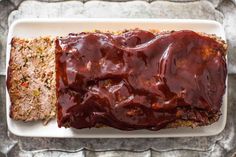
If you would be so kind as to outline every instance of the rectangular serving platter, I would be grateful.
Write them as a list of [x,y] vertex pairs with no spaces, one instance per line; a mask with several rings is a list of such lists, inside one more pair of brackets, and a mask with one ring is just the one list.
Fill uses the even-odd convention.
[[[10,44],[12,37],[31,38],[42,36],[64,36],[71,32],[76,33],[84,31],[92,31],[96,30],[109,31],[115,31],[138,28],[147,30],[156,29],[161,31],[180,30],[192,30],[198,32],[202,32],[210,34],[215,34],[225,40],[225,35],[224,30],[221,24],[215,21],[205,20],[177,19],[95,19],[89,18],[91,19],[23,19],[16,21],[10,26],[7,41],[6,64],[6,70],[8,66],[11,45]],[[69,128],[58,128],[57,124],[55,119],[51,121],[45,126],[40,122],[26,122],[28,123],[13,120],[9,116],[9,111],[11,103],[9,97],[8,90],[6,93],[6,109],[7,123],[9,131],[17,136],[40,137],[76,138],[143,138],[166,137],[182,137],[205,136],[209,136],[219,134],[224,128],[226,123],[227,109],[227,88],[223,99],[223,103],[221,109],[222,114],[219,121],[211,125],[195,128],[185,128],[187,127],[165,129],[158,131],[139,130],[135,131],[122,131],[108,127],[100,128],[82,129],[78,130]]]

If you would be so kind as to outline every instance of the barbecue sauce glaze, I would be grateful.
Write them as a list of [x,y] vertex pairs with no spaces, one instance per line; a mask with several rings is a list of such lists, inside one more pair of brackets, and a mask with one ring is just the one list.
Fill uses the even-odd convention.
[[177,120],[190,120],[197,123],[208,124],[213,115],[219,113],[222,102],[222,97],[225,91],[226,70],[225,53],[224,47],[213,39],[187,30],[172,32],[162,33],[155,35],[151,32],[140,30],[131,30],[118,35],[97,32],[91,33],[70,34],[66,37],[60,38],[56,40],[56,74],[58,121],[59,127],[89,128],[100,125],[105,125],[124,130],[132,130],[141,129],[158,130]]

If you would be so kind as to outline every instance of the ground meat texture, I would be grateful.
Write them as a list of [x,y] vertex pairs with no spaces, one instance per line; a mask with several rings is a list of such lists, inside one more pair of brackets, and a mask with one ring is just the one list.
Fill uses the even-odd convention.
[[7,82],[7,86],[10,97],[11,104],[10,111],[10,117],[16,120],[29,121],[43,120],[45,124],[52,118],[54,118],[56,114],[55,99],[55,48],[54,39],[47,37],[40,37],[42,38],[29,39],[13,38],[11,42],[11,51],[9,64],[8,71]]

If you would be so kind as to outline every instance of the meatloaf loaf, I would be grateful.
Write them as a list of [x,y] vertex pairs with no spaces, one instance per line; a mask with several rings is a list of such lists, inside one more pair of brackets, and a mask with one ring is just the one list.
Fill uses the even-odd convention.
[[59,127],[89,128],[99,126],[108,126],[123,130],[133,130],[142,129],[157,130],[168,127],[209,125],[219,119],[222,102],[222,98],[225,92],[225,83],[227,71],[225,58],[226,52],[226,44],[221,40],[215,37],[187,30],[179,31],[165,32],[154,34],[151,32],[140,30],[129,30],[119,34],[97,32],[93,33],[68,34],[68,36],[56,39],[56,82],[57,104],[57,118]]

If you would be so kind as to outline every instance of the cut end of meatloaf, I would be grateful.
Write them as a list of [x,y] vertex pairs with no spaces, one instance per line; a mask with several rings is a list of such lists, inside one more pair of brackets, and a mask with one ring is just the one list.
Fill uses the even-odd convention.
[[55,48],[54,39],[47,37],[41,37],[33,39],[26,40],[28,39],[13,38],[11,42],[11,51],[8,72],[7,84],[8,90],[10,97],[11,102],[10,113],[10,117],[16,120],[28,121],[43,120],[45,124],[52,118],[56,117],[56,108],[55,103],[56,99],[55,92]]

